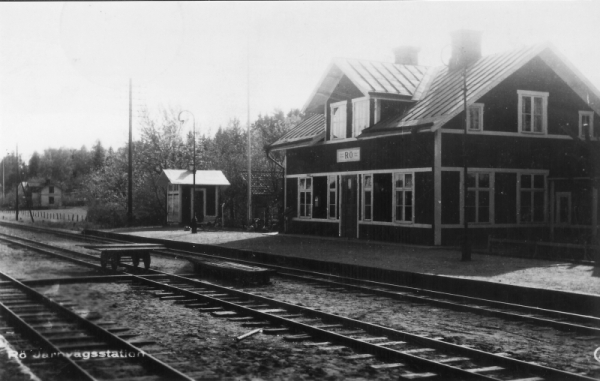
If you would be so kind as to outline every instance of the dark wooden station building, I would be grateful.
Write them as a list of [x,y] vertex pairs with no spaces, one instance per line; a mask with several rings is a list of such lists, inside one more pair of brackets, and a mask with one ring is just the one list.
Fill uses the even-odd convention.
[[[460,242],[465,217],[474,238],[484,240],[489,236],[536,239],[565,231],[590,233],[598,218],[598,192],[592,188],[588,151],[568,129],[591,142],[600,136],[600,93],[551,45],[543,44],[481,57],[481,33],[462,30],[452,33],[452,55],[448,66],[428,67],[418,65],[418,49],[413,47],[397,48],[394,63],[339,59],[333,61],[303,107],[307,118],[268,148],[285,151],[285,202],[288,218],[286,232],[433,245],[453,245]],[[466,158],[463,154],[464,119],[464,78],[465,66],[467,113]],[[468,166],[466,191],[463,185],[463,166]],[[462,196],[466,193],[466,208]]]

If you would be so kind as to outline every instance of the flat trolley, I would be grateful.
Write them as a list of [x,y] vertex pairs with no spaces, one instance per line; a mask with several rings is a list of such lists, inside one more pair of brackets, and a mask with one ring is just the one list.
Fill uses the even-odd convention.
[[92,245],[81,245],[81,247],[98,251],[101,253],[100,259],[102,268],[106,268],[108,263],[110,263],[112,269],[116,271],[123,259],[128,259],[136,267],[138,267],[141,259],[143,261],[145,269],[149,269],[151,261],[150,253],[155,250],[163,250],[167,248],[163,245],[159,244],[114,244]]

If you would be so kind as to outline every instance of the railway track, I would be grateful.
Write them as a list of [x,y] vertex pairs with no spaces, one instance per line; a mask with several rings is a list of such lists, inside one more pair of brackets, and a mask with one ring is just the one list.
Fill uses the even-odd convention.
[[[538,325],[551,327],[578,335],[588,335],[593,336],[600,335],[600,317],[570,313],[563,311],[546,309],[473,297],[418,288],[364,280],[321,273],[280,266],[267,265],[257,262],[226,259],[229,261],[276,270],[279,277],[310,283],[319,283],[332,288],[345,288],[356,292],[382,296],[399,300],[427,304],[456,311],[465,311],[486,316],[495,316],[500,318],[527,322]],[[170,257],[185,258],[204,257],[214,259],[224,259],[218,256],[173,249],[156,252]],[[58,232],[60,236],[95,242],[126,242],[115,240],[95,237],[88,235],[84,236],[62,232]],[[43,228],[27,227],[37,231],[50,232]]]
[[[376,369],[400,368],[404,371],[401,376],[407,378],[437,377],[444,379],[522,380],[593,380],[587,376],[562,371],[441,341],[434,337],[425,337],[288,303],[246,292],[216,285],[187,277],[153,271],[151,275],[128,275],[133,287],[165,300],[170,300],[203,313],[210,313],[214,316],[239,322],[248,328],[261,329],[264,334],[282,334],[284,340],[297,342],[326,351],[337,351],[350,361],[373,361],[371,366]],[[129,270],[133,267],[123,265]],[[38,246],[39,251],[45,250]]]
[[104,379],[151,380],[194,380],[191,376],[186,375],[140,348],[153,343],[152,341],[134,339],[138,335],[128,334],[126,327],[119,327],[113,322],[102,322],[94,323],[80,316],[70,308],[69,303],[61,303],[47,297],[21,282],[0,272],[0,312],[7,326],[0,327],[0,331],[9,338],[11,349],[8,355],[17,358],[30,369],[43,369],[46,379],[65,380],[100,380]]

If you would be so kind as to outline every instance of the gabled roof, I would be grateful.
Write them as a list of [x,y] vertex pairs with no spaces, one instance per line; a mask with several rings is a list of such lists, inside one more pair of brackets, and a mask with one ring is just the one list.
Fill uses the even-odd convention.
[[[226,186],[231,185],[222,172],[217,170],[196,170],[196,185],[205,185]],[[161,178],[174,185],[193,185],[193,171],[176,169],[164,169],[161,174]]]
[[411,100],[416,90],[427,71],[426,66],[410,65],[400,65],[392,63],[340,58],[336,58],[330,65],[312,93],[303,108],[303,112],[322,112],[321,108],[333,92],[342,77],[346,75],[364,96],[373,95],[384,95]]
[[[532,59],[538,56],[557,72],[578,94],[587,103],[598,113],[600,109],[600,94],[576,69],[549,44],[540,44],[487,56],[482,58],[467,69],[467,104],[471,105]],[[463,85],[463,70],[449,71],[447,67],[442,67],[433,80],[425,96],[404,114],[381,122],[363,132],[368,133],[374,133],[382,130],[399,129],[404,127],[425,126],[429,125],[432,130],[436,130],[464,110]]]
[[271,145],[271,149],[279,148],[283,146],[289,146],[295,144],[309,142],[315,140],[319,140],[324,137],[325,125],[325,118],[323,114],[315,114],[306,118]]
[[[324,104],[335,89],[342,75],[346,75],[365,95],[383,94],[383,90],[401,97],[410,95],[410,100],[415,103],[403,114],[392,117],[364,130],[358,138],[400,132],[406,129],[416,128],[426,131],[433,131],[438,129],[457,115],[464,109],[463,86],[463,70],[450,71],[446,66],[427,69],[421,66],[413,66],[377,63],[366,63],[355,60],[335,60],[327,71],[304,108],[315,108],[318,102]],[[564,57],[551,44],[539,44],[483,57],[469,67],[467,71],[467,105],[474,103],[491,90],[534,58],[539,57],[595,111],[600,114],[600,92]],[[325,133],[324,118],[321,114],[322,122],[309,131],[306,120],[290,131],[282,138],[271,146],[276,149],[288,148],[286,143],[295,142],[290,147],[314,143],[317,135],[322,138]],[[388,78],[393,73],[403,73],[402,86]],[[410,71],[420,82],[406,81]]]

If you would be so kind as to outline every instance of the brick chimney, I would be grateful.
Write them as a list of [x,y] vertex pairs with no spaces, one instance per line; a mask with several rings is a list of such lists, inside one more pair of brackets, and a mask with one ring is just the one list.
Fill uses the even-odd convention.
[[454,70],[461,69],[474,63],[481,57],[481,38],[482,32],[477,30],[468,30],[458,30],[451,33],[451,45],[452,49],[451,56],[449,63],[449,69]]
[[395,58],[395,64],[402,65],[418,65],[418,53],[420,49],[419,47],[411,46],[399,46],[393,50]]

